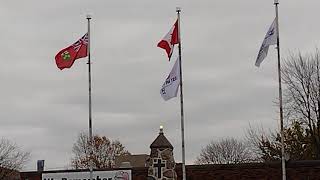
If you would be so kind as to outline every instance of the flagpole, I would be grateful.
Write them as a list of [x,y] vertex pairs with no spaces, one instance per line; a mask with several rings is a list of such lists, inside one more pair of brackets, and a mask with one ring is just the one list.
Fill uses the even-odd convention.
[[177,7],[176,10],[178,18],[178,39],[179,45],[178,43],[179,49],[179,64],[180,70],[179,68],[180,74],[180,94],[181,112],[181,129],[182,147],[182,166],[183,180],[186,180],[186,176],[185,159],[185,148],[184,131],[184,118],[183,93],[183,86],[182,71],[181,54],[181,42],[180,25],[180,16],[181,8]]
[[88,27],[88,44],[87,48],[88,54],[88,72],[89,90],[89,138],[90,146],[89,144],[90,154],[90,168],[89,166],[90,172],[90,180],[93,180],[93,161],[92,157],[93,155],[93,151],[92,142],[93,144],[92,137],[92,110],[91,93],[91,69],[90,52],[90,24],[91,16],[89,15],[87,15]]
[[281,153],[282,171],[282,180],[286,180],[286,173],[285,156],[284,139],[284,135],[283,116],[283,108],[282,95],[281,76],[280,51],[279,29],[278,12],[278,8],[279,0],[274,0],[275,9],[276,15],[277,41],[277,48],[278,66],[278,71],[279,89],[279,96],[280,120],[281,146]]

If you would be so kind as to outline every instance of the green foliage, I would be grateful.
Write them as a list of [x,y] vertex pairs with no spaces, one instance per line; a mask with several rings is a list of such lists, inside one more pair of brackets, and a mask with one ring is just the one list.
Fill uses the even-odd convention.
[[[289,127],[284,129],[284,137],[285,151],[288,156],[290,160],[309,160],[316,159],[316,153],[314,147],[312,143],[313,142],[311,138],[310,133],[308,133],[308,130],[303,127],[301,122],[295,121]],[[259,149],[261,150],[262,159],[265,161],[276,161],[281,159],[281,135],[279,132],[268,137],[265,136],[261,136],[259,145]]]

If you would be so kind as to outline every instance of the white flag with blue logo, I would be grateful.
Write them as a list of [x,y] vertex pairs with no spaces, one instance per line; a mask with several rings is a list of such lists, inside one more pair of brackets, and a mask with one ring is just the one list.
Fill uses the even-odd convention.
[[255,63],[256,66],[259,67],[261,63],[267,55],[268,54],[268,50],[270,45],[274,45],[277,44],[277,34],[276,19],[275,19],[269,29],[266,35],[259,51],[258,56]]
[[180,80],[180,70],[179,59],[177,59],[169,75],[166,79],[161,88],[160,93],[163,99],[166,101],[172,98],[177,96],[178,88],[179,90]]

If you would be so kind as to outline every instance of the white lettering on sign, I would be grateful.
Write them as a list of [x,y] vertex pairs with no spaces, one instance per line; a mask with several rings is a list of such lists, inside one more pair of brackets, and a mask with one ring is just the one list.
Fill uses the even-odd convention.
[[[90,173],[88,172],[57,172],[55,173],[43,173],[42,176],[42,180],[90,180]],[[119,170],[115,171],[94,171],[93,174],[93,180],[132,180],[131,170]]]

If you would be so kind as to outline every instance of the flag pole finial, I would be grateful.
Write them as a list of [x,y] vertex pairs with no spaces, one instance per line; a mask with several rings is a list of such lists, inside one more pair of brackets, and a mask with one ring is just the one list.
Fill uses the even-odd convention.
[[274,0],[274,4],[276,5],[279,4],[279,0]]
[[179,13],[181,12],[181,7],[176,7],[176,12]]
[[87,19],[91,19],[93,17],[89,14],[87,14],[86,17]]

